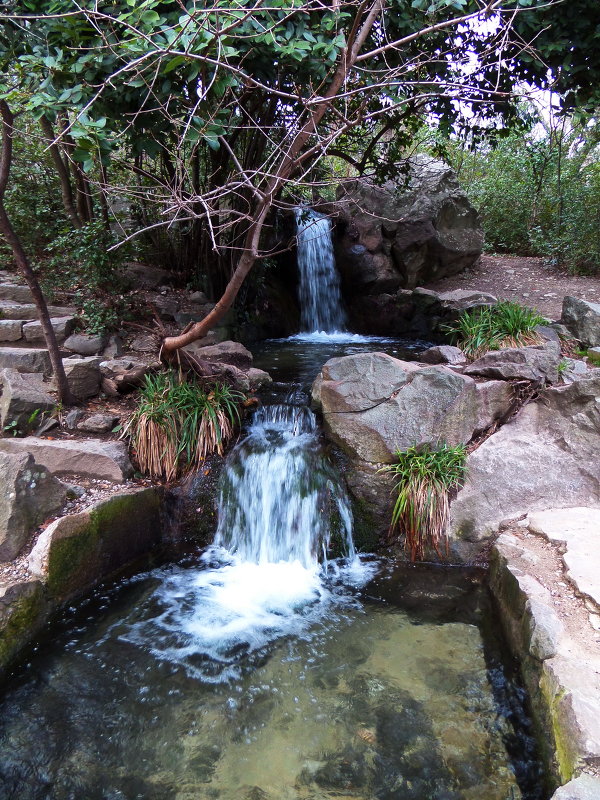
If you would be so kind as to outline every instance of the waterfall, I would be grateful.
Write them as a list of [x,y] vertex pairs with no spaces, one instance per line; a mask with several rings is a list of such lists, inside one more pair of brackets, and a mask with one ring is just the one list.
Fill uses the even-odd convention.
[[301,311],[301,330],[310,333],[314,332],[329,333],[342,332],[345,327],[345,315],[342,305],[339,276],[336,268],[331,233],[331,225],[328,218],[306,207],[296,209],[297,233],[297,255],[300,278],[299,296]]
[[345,556],[354,556],[351,510],[346,492],[331,466],[320,452],[315,415],[305,406],[278,404],[257,409],[247,436],[230,454],[225,468],[219,502],[219,522],[215,545],[224,548],[243,561],[258,564],[285,562],[298,562],[306,569],[314,568],[320,558],[325,561],[333,531]]

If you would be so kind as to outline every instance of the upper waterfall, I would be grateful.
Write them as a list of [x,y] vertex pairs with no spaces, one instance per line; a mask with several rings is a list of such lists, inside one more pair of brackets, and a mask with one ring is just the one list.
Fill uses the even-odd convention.
[[335,333],[345,330],[345,315],[342,304],[339,275],[336,268],[332,240],[330,219],[306,207],[296,208],[297,236],[297,255],[300,278],[299,296],[301,311],[301,331],[310,333],[315,332]]

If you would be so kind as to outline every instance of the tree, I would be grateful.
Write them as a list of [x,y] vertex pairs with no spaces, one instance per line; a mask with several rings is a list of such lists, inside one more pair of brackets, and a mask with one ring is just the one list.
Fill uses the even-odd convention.
[[157,219],[147,230],[189,225],[201,231],[202,252],[215,254],[221,269],[222,295],[207,318],[163,342],[163,355],[171,359],[179,348],[201,337],[227,313],[255,262],[274,250],[268,241],[272,209],[287,210],[326,182],[330,155],[346,159],[357,173],[386,177],[397,172],[402,149],[411,138],[415,117],[435,115],[440,125],[450,128],[462,106],[477,110],[478,116],[511,115],[513,92],[519,81],[534,74],[534,51],[515,23],[523,11],[533,20],[536,6],[545,9],[554,3],[540,0],[336,0],[329,5],[319,0],[272,0],[268,5],[250,0],[175,3],[158,0],[71,3],[67,0],[24,0],[11,4],[12,13],[5,16],[5,54],[12,48],[30,109],[52,123],[61,120],[54,142],[69,143],[65,154],[90,176],[95,164],[105,169],[116,162],[133,177],[126,190],[144,206],[155,206]]
[[53,327],[50,318],[46,302],[35,274],[30,264],[21,242],[12,225],[5,208],[4,199],[9,179],[12,162],[14,127],[14,117],[6,100],[0,99],[0,115],[2,122],[2,141],[0,153],[0,231],[10,246],[16,263],[30,289],[37,308],[58,390],[59,400],[64,404],[70,404],[74,402],[67,380]]

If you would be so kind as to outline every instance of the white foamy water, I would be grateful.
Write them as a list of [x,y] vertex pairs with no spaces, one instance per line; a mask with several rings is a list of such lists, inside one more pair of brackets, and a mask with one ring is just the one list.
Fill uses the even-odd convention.
[[339,333],[344,331],[346,319],[342,304],[339,275],[336,268],[331,233],[331,225],[328,218],[308,208],[296,208],[297,234],[297,255],[300,278],[299,294],[301,317],[301,329],[306,332]]
[[[219,501],[219,523],[214,545],[202,556],[207,568],[167,569],[151,600],[157,604],[157,614],[133,624],[121,638],[137,644],[152,642],[151,651],[159,658],[184,666],[189,673],[209,683],[237,679],[249,658],[285,635],[306,636],[320,619],[356,603],[349,588],[360,586],[372,576],[375,567],[362,564],[356,555],[352,539],[352,517],[348,497],[335,471],[320,451],[315,417],[307,407],[282,403],[258,409],[246,436],[231,452],[225,465]],[[332,538],[342,558],[329,560]]]

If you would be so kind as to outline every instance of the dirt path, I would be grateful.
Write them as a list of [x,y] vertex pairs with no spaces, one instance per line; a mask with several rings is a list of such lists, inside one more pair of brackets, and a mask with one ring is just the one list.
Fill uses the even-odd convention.
[[437,291],[449,291],[455,289],[477,289],[490,293],[499,299],[515,301],[535,308],[542,314],[552,320],[558,320],[561,314],[563,296],[571,295],[600,304],[600,277],[572,276],[553,267],[545,265],[543,259],[525,257],[484,255],[474,267],[462,273],[427,285],[427,288]]

